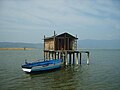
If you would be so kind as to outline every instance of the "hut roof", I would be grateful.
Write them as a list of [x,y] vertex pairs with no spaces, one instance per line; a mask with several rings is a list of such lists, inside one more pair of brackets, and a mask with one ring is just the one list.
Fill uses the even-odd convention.
[[[75,39],[79,39],[70,34],[65,32],[66,33],[63,33],[55,36],[58,37],[64,37],[66,34],[66,37],[70,37]],[[55,37],[53,36],[49,37],[44,38],[44,40],[53,39]]]

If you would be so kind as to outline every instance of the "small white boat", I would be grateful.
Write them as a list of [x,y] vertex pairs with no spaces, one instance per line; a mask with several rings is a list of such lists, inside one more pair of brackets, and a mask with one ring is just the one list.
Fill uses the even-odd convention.
[[23,71],[27,73],[41,72],[51,70],[56,69],[61,67],[62,61],[61,59],[55,59],[57,60],[53,60],[43,61],[39,62],[27,63],[21,66]]

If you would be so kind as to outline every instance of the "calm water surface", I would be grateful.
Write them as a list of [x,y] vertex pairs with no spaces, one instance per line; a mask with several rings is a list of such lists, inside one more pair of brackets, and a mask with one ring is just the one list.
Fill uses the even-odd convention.
[[90,65],[86,65],[86,58],[83,54],[82,63],[82,65],[70,65],[62,67],[60,70],[44,73],[33,75],[25,74],[21,69],[21,64],[23,64],[25,59],[26,59],[31,62],[40,58],[43,58],[43,54],[42,51],[38,50],[22,51],[12,51],[7,50],[5,51],[0,51],[0,90],[120,90],[120,50],[90,50]]

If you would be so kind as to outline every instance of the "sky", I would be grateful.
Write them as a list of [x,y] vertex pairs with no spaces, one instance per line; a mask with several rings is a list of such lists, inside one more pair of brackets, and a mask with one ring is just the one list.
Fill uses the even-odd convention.
[[45,34],[46,38],[48,35],[48,37],[53,35],[54,31],[56,31],[56,34],[60,34],[66,32],[70,33],[71,35],[76,36],[76,34],[80,41],[81,40],[87,39],[106,40],[111,40],[116,39],[120,40],[120,0],[0,0],[0,42],[16,42],[35,43],[39,43],[43,42],[43,38]]

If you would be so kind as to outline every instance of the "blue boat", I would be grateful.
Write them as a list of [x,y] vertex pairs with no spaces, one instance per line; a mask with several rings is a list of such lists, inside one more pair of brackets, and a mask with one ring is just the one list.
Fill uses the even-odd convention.
[[55,59],[57,60],[52,60],[37,62],[27,63],[27,62],[23,65],[22,66],[22,70],[27,73],[40,72],[51,70],[60,68],[62,64],[62,60],[60,59]]

